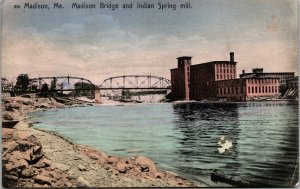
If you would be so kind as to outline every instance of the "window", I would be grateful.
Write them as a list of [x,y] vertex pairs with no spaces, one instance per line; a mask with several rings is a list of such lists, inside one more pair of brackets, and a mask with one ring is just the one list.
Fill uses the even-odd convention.
[[265,92],[268,93],[268,89],[267,91],[268,87],[266,85],[265,88]]
[[250,93],[250,87],[248,87],[248,93]]
[[264,86],[262,86],[262,93],[264,93]]
[[258,90],[259,88],[259,93],[261,93],[261,87],[259,85]]
[[272,93],[274,93],[274,86],[272,86]]
[[277,86],[275,86],[275,93],[277,93]]
[[257,93],[257,86],[255,86],[255,93]]
[[268,90],[270,94],[271,91],[271,87],[269,85]]
[[254,87],[252,85],[252,93],[254,93]]

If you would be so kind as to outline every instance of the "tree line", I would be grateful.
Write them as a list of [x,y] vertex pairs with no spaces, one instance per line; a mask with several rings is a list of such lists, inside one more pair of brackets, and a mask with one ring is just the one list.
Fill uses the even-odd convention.
[[[39,90],[38,84],[34,80],[30,78],[28,74],[19,74],[16,80],[15,85],[13,81],[9,81],[8,79],[1,77],[1,86],[2,92],[21,93],[33,92],[37,92],[40,96],[63,96],[67,95],[62,92],[64,88],[63,84],[57,84],[57,82],[55,78],[52,79],[50,85],[46,83],[41,84],[40,88]],[[91,96],[94,94],[93,90],[88,90],[90,89],[94,89],[95,86],[93,84],[84,82],[76,82],[74,86],[75,90],[69,93],[68,95],[73,96]],[[81,90],[76,90],[76,89],[80,89]]]

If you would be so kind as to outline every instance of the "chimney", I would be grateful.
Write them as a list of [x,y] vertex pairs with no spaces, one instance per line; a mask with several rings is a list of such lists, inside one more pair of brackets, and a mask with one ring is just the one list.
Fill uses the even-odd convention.
[[245,74],[245,70],[242,70],[242,74]]
[[230,62],[234,62],[234,52],[230,52]]

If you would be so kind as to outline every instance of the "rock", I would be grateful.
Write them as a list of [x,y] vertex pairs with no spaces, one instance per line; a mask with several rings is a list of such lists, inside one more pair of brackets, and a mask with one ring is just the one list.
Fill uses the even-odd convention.
[[116,169],[121,173],[126,173],[126,172],[128,169],[126,164],[120,161],[117,163]]
[[77,166],[80,171],[86,171],[86,167],[80,164],[80,165]]
[[14,111],[14,110],[11,106],[7,105],[5,107],[6,112],[7,111]]
[[142,165],[141,167],[140,165],[140,170],[143,172],[149,172],[149,167],[144,165]]
[[21,107],[19,103],[15,102],[12,103],[7,106],[9,106],[14,109],[20,109],[20,107]]
[[72,183],[68,182],[67,181],[64,185],[69,188],[72,187]]
[[159,178],[159,179],[163,178],[163,174],[158,172],[157,171],[154,175],[155,178]]
[[107,159],[107,163],[110,164],[116,164],[119,160],[119,158],[114,157],[110,157]]
[[28,163],[27,161],[23,159],[18,159],[20,160],[16,159],[12,159],[10,160],[13,164],[13,168],[11,169],[18,169],[22,170],[28,167]]
[[9,175],[3,175],[3,180],[1,181],[5,182],[7,180],[16,182],[18,179],[18,177],[17,176]]
[[108,158],[108,157],[106,153],[102,152],[100,152],[100,153],[103,159],[104,158],[106,161]]
[[3,165],[3,170],[7,172],[8,172],[12,171],[15,167],[11,162]]
[[62,164],[56,163],[55,163],[51,165],[53,165],[53,166],[63,172],[68,171],[70,168],[70,166]]
[[142,170],[147,170],[146,166],[147,167],[148,167],[150,172],[154,174],[157,172],[157,169],[153,161],[145,157],[137,157],[135,161],[136,164],[140,166],[141,166],[141,170],[144,171]]
[[81,160],[82,158],[80,156],[76,155],[75,154],[74,160]]
[[[39,168],[43,168],[48,166],[50,165],[47,165],[42,159],[40,160],[35,164],[31,166],[34,166],[32,167]],[[43,159],[45,159],[44,157]]]
[[14,119],[11,114],[7,113],[3,113],[2,118],[5,120],[14,120]]
[[44,159],[43,157],[42,162],[49,166],[53,163],[49,160],[50,159],[45,158]]
[[70,179],[76,179],[76,176],[74,175],[67,175],[67,178]]
[[34,173],[31,167],[27,167],[29,168],[23,170],[22,172],[22,176],[25,177],[31,177],[35,174]]
[[33,187],[38,188],[47,188],[50,187],[46,184],[40,185],[42,184],[33,184]]
[[[31,137],[31,133],[28,131],[24,131],[18,130],[13,133],[13,138],[17,139],[21,139],[24,140],[28,138],[30,135]],[[23,141],[26,142],[28,143],[28,141]],[[18,142],[19,144],[19,141]]]
[[58,173],[54,171],[50,171],[49,174],[49,176],[55,179],[59,180],[61,178],[61,174]]
[[81,176],[79,177],[78,177],[77,181],[79,182],[82,187],[91,187],[91,184]]
[[99,159],[101,155],[94,153],[90,153],[92,154],[88,154],[89,157],[94,160],[98,160]]
[[23,152],[23,159],[27,160],[29,163],[31,160],[32,154],[32,150],[30,149],[28,150]]
[[8,142],[2,142],[2,146],[3,150],[9,149],[13,150],[17,147],[17,143],[14,141],[10,141]]
[[166,173],[175,177],[178,177],[178,174],[175,173],[170,171],[165,171]]
[[36,153],[42,150],[42,146],[38,145],[39,146],[34,146],[33,149],[33,153]]
[[37,183],[42,184],[46,184],[51,185],[51,181],[52,181],[50,177],[48,177],[41,175],[36,175],[38,176],[34,177],[34,181]]
[[25,95],[21,95],[21,97],[27,98],[31,98],[31,96],[29,95],[23,94]]

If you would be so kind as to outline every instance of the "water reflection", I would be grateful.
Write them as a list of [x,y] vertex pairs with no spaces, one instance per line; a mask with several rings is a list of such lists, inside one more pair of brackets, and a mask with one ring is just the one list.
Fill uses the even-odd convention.
[[[298,154],[298,108],[297,104],[265,102],[259,103],[227,103],[221,104],[187,103],[173,104],[173,110],[175,115],[174,122],[174,130],[181,133],[177,141],[179,146],[177,147],[178,161],[185,162],[179,166],[177,171],[192,177],[207,177],[215,169],[219,169],[225,172],[229,176],[238,176],[243,179],[262,186],[272,185],[279,186],[293,186],[298,180],[298,169],[296,169]],[[219,153],[217,143],[221,136],[225,136],[233,140],[233,148],[221,154]]]
[[[173,109],[176,116],[174,120],[174,130],[178,130],[182,133],[182,137],[177,139],[180,145],[177,149],[179,158],[184,162],[198,161],[202,164],[186,164],[186,163],[179,167],[178,171],[182,171],[184,173],[193,173],[193,176],[207,176],[211,173],[213,169],[220,169],[224,170],[231,169],[232,171],[236,171],[242,166],[237,160],[238,154],[238,150],[236,150],[237,143],[239,140],[240,125],[239,121],[238,104],[214,104],[192,103],[182,103],[180,104],[174,104]],[[227,138],[233,141],[233,148],[220,154],[218,150],[218,142],[222,136]],[[214,157],[213,162],[212,157]]]

